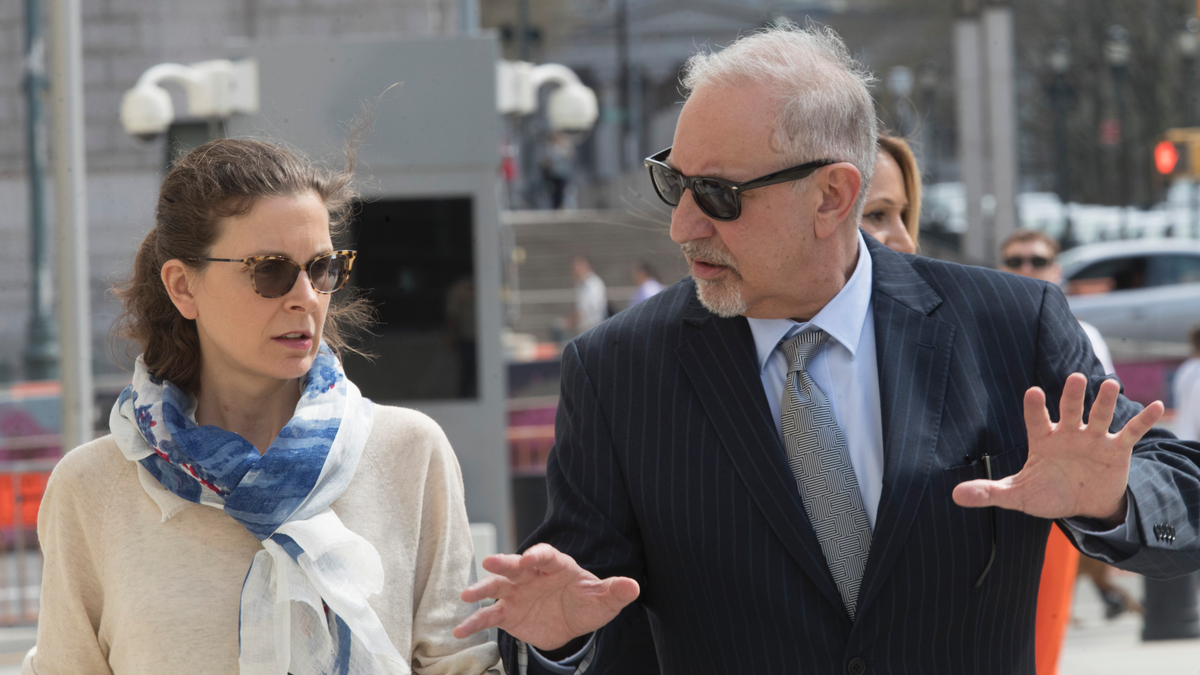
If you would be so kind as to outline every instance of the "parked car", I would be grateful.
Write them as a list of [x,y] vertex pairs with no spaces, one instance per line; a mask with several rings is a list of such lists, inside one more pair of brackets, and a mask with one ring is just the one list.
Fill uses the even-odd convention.
[[1183,343],[1190,328],[1200,323],[1200,242],[1182,239],[1159,239],[1110,242],[1081,246],[1060,255],[1063,274],[1062,286],[1077,317],[1094,325],[1105,337]]

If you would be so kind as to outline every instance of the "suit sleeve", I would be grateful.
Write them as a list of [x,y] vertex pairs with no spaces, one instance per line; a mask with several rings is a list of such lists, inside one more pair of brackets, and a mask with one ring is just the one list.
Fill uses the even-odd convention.
[[[1130,467],[1128,491],[1132,519],[1138,529],[1135,553],[1122,552],[1098,537],[1082,535],[1063,526],[1082,553],[1107,561],[1120,568],[1154,578],[1168,578],[1185,574],[1200,568],[1200,444],[1180,441],[1163,429],[1154,428],[1135,445]],[[1090,408],[1105,377],[1104,369],[1094,355],[1087,337],[1070,310],[1065,298],[1056,286],[1050,285],[1045,288],[1039,321],[1037,382],[1045,391],[1052,419],[1059,417],[1058,404],[1065,380],[1073,371],[1088,375],[1089,385],[1085,400],[1085,410]],[[1122,394],[1118,399],[1110,432],[1117,432],[1144,407],[1129,400]]]
[[[584,568],[601,578],[624,576],[635,579],[646,593],[641,535],[628,495],[624,470],[617,461],[609,423],[580,353],[577,339],[564,350],[560,401],[556,416],[556,443],[547,463],[548,513],[545,521],[520,548],[522,552],[537,543],[547,543],[575,559]],[[657,661],[649,635],[645,611],[639,599],[625,608],[619,616],[596,633],[595,653],[588,661],[587,672],[657,673]],[[499,641],[507,673],[519,673],[517,640],[501,631]]]

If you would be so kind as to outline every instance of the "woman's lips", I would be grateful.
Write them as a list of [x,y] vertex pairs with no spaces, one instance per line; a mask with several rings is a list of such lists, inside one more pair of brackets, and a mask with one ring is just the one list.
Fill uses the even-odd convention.
[[692,260],[691,265],[692,274],[700,279],[711,280],[716,278],[723,274],[729,267],[714,264],[698,260]]
[[291,338],[280,336],[271,339],[276,343],[291,349],[302,350],[310,350],[312,346],[312,337]]

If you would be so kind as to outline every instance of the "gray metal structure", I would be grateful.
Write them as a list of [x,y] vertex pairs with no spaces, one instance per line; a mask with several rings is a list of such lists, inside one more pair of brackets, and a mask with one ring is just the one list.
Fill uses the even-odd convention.
[[24,359],[27,377],[32,380],[54,379],[57,375],[58,350],[53,317],[53,288],[46,212],[47,208],[45,173],[48,145],[44,116],[44,95],[49,86],[46,74],[45,42],[41,28],[41,7],[38,0],[25,0],[26,49],[24,87],[26,99],[26,128],[29,187],[30,282],[28,338]]
[[496,175],[499,162],[500,119],[495,111],[495,67],[500,54],[494,36],[468,36],[453,38],[331,44],[252,45],[227,56],[259,59],[261,114],[254,116],[234,116],[225,125],[229,137],[261,137],[283,142],[340,167],[351,122],[390,85],[402,83],[384,96],[371,130],[358,154],[359,188],[367,199],[471,198],[473,215],[475,298],[478,344],[478,396],[473,399],[378,401],[418,409],[437,421],[446,433],[462,466],[468,515],[472,522],[489,522],[497,526],[501,548],[512,548],[509,465],[505,432],[505,380],[500,338],[502,319],[500,252]]
[[964,13],[956,21],[954,29],[955,64],[955,79],[957,95],[958,147],[960,179],[964,187],[967,225],[967,234],[962,251],[971,262],[981,262],[986,254],[983,233],[983,197],[986,192],[985,167],[986,145],[984,123],[984,67],[980,45],[982,32],[977,14]]
[[1017,226],[1017,123],[1012,0],[958,0],[954,37],[958,115],[960,175],[965,188],[967,224],[963,252],[971,263],[995,266],[999,253],[996,248]]
[[81,10],[80,0],[50,0],[50,91],[53,102],[53,154],[58,319],[60,342],[59,376],[62,384],[62,446],[70,449],[93,439],[94,405],[89,277],[86,144],[85,140]]

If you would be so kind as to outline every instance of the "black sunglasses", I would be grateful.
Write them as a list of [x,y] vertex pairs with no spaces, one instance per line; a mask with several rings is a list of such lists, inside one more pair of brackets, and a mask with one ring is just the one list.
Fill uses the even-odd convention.
[[1010,269],[1019,269],[1023,264],[1027,262],[1035,269],[1041,269],[1051,264],[1052,260],[1045,257],[1039,256],[1021,257],[1023,256],[1010,256],[1003,259],[1004,266]]
[[203,258],[187,258],[192,262],[235,262],[247,265],[251,271],[251,283],[255,292],[265,298],[277,298],[286,295],[293,287],[301,271],[305,271],[314,290],[321,294],[332,294],[346,286],[357,251],[340,250],[318,255],[303,265],[284,256],[276,255],[257,256],[241,259]]
[[644,160],[657,194],[668,206],[677,207],[685,190],[690,189],[697,204],[705,214],[717,220],[730,221],[739,218],[741,209],[740,194],[745,191],[785,182],[801,180],[821,168],[839,162],[829,159],[817,160],[765,175],[749,181],[739,183],[718,178],[685,176],[664,162],[673,148],[669,147]]

